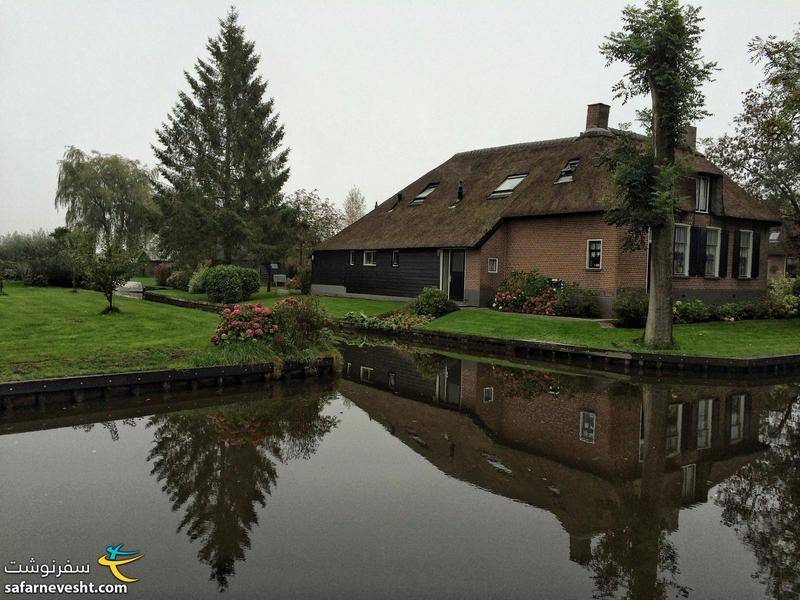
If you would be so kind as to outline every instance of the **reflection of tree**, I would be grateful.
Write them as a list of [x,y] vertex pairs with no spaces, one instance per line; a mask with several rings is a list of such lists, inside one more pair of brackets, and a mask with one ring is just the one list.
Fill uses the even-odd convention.
[[767,414],[761,422],[761,439],[770,445],[765,456],[748,464],[720,485],[716,501],[723,509],[722,522],[734,528],[739,538],[753,550],[758,566],[755,576],[765,584],[770,595],[777,599],[797,598],[800,593],[800,398],[795,387],[795,400],[787,402],[785,409]]
[[647,600],[664,598],[670,587],[685,596],[689,591],[677,585],[678,555],[667,534],[663,507],[662,492],[665,468],[667,411],[670,400],[670,388],[643,384],[642,389],[644,440],[641,485],[637,490],[633,485],[621,487],[619,501],[610,509],[615,516],[614,523],[600,538],[593,548],[589,566],[594,571],[595,597],[606,598],[616,596],[619,589],[625,590],[625,598]]
[[[118,421],[105,421],[100,423],[105,429],[109,430],[112,441],[119,441],[119,436]],[[85,424],[73,426],[73,429],[80,430],[87,432],[91,431],[94,427],[96,423],[88,423],[90,424]],[[136,420],[132,418],[127,418],[120,421],[123,424],[132,427],[136,427]]]
[[163,491],[169,495],[174,510],[183,509],[184,515],[177,531],[185,530],[191,541],[200,540],[199,559],[211,567],[210,580],[216,580],[221,592],[227,587],[228,579],[235,571],[235,561],[244,560],[245,551],[250,545],[249,532],[258,519],[256,504],[263,506],[277,479],[276,464],[309,457],[315,452],[322,437],[336,425],[335,417],[319,415],[326,398],[283,398],[250,404],[234,405],[151,417],[148,427],[155,427],[153,447],[147,459],[153,462],[152,472],[163,485]]

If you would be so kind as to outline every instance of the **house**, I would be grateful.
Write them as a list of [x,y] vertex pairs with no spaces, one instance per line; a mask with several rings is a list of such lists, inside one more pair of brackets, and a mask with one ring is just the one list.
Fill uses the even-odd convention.
[[798,277],[798,249],[800,246],[800,233],[789,236],[786,229],[776,227],[770,229],[769,233],[768,262],[768,281],[771,282],[784,277]]
[[[603,223],[603,214],[615,192],[609,171],[596,158],[621,135],[635,135],[608,127],[610,106],[601,103],[588,106],[585,130],[578,136],[461,152],[414,181],[353,224],[315,248],[312,259],[312,291],[319,294],[401,299],[414,298],[425,286],[444,289],[452,300],[471,306],[487,306],[501,281],[514,270],[538,270],[542,275],[580,284],[597,292],[605,312],[620,289],[647,287],[647,250],[622,252],[622,230]],[[700,153],[686,153],[694,175],[686,183],[687,201],[676,218],[674,257],[674,297],[697,297],[710,302],[745,300],[765,293],[767,244],[759,243],[779,220],[774,212],[749,195]],[[694,149],[697,130],[688,128],[687,144]]]

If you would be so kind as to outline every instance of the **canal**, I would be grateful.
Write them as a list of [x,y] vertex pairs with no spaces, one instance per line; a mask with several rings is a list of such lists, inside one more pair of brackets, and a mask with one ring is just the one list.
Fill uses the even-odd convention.
[[[120,568],[130,598],[329,598],[798,598],[800,583],[800,381],[673,380],[595,373],[551,365],[524,364],[364,342],[342,346],[341,374],[337,378],[264,384],[17,410],[0,420],[3,587],[18,584],[119,584],[111,569],[97,562],[115,549],[144,555]],[[65,564],[88,565],[88,573],[57,572]]]

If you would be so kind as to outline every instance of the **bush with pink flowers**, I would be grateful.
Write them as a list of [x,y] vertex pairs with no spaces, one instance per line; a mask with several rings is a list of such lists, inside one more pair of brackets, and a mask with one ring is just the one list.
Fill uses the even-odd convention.
[[227,307],[221,314],[221,321],[210,341],[216,345],[244,342],[254,343],[263,342],[268,343],[278,330],[278,325],[273,321],[271,308],[264,307],[259,304],[248,304],[244,305],[235,305],[233,309]]

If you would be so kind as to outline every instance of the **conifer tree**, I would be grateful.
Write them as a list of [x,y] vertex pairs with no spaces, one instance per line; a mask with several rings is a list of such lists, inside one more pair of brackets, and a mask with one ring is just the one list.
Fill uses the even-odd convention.
[[157,133],[158,145],[153,148],[159,163],[160,181],[157,198],[163,217],[159,235],[163,250],[179,263],[191,265],[204,258],[221,258],[225,263],[240,258],[258,261],[281,258],[264,256],[264,248],[274,248],[277,253],[285,244],[272,244],[271,239],[285,236],[286,217],[280,191],[288,177],[288,148],[282,147],[284,132],[272,98],[266,96],[267,82],[257,73],[260,60],[238,20],[238,13],[233,7],[221,21],[219,34],[207,42],[208,59],[197,59],[193,73],[184,72],[190,91],[180,93],[176,105]]

